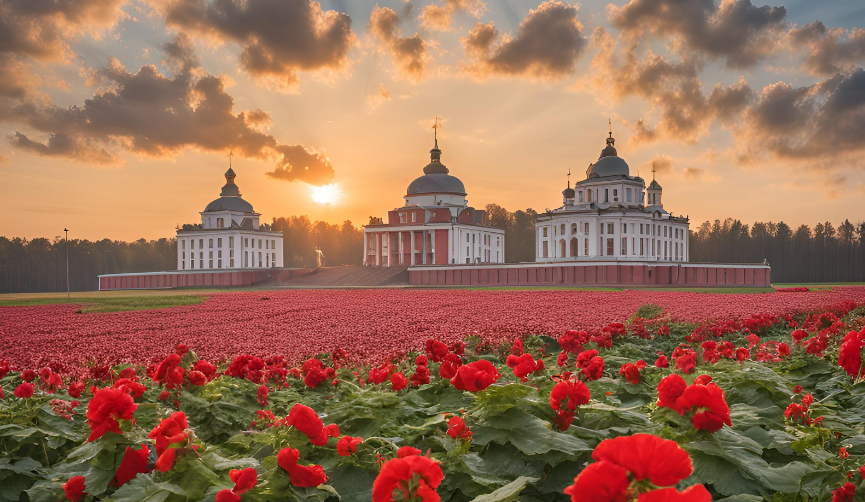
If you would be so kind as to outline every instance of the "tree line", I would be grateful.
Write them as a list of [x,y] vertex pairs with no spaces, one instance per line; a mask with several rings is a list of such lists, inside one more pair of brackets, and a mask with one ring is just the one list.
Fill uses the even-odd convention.
[[[765,260],[772,266],[772,280],[776,283],[821,282],[865,282],[865,222],[851,223],[848,219],[836,228],[830,221],[812,226],[800,225],[795,230],[783,222],[757,222],[750,226],[734,219],[706,222],[690,232],[690,262],[761,263]],[[175,238],[163,238],[158,240],[116,241],[106,239],[95,241],[72,239],[68,243],[70,289],[74,292],[97,289],[97,276],[104,274],[175,270],[177,263],[177,247]],[[325,266],[362,264],[363,232],[350,221],[338,224],[310,220],[306,215],[274,218],[271,228],[283,232],[284,267],[315,267],[317,247],[323,251]],[[0,293],[62,291],[66,289],[66,262],[67,244],[64,239],[25,239],[0,237]],[[531,208],[512,212],[495,203],[486,206],[490,225],[505,230],[505,260],[510,263],[535,261],[535,220],[538,213]]]

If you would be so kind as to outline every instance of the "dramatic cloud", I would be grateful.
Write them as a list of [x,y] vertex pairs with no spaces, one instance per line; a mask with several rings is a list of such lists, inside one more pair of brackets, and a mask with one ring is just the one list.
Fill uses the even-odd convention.
[[711,57],[724,58],[730,68],[741,68],[754,65],[757,60],[772,53],[787,28],[786,11],[784,7],[755,6],[748,0],[721,0],[718,5],[712,0],[632,0],[620,8],[610,5],[609,10],[611,23],[631,35],[650,34],[665,37],[674,37],[682,42],[680,51],[698,50]]
[[400,74],[413,81],[419,81],[423,76],[425,68],[426,45],[423,39],[416,33],[410,37],[403,37],[399,27],[400,17],[393,9],[376,5],[370,16],[368,27],[373,36],[380,40],[389,51]]
[[303,0],[150,0],[165,17],[168,25],[183,31],[209,36],[221,41],[232,41],[242,47],[241,67],[254,77],[265,83],[273,83],[279,89],[287,90],[296,88],[299,82],[297,71],[340,71],[348,65],[348,51],[356,43],[349,16],[332,10],[323,12],[320,3]]
[[586,44],[582,31],[583,27],[577,19],[578,7],[554,0],[549,0],[530,12],[522,22],[515,37],[503,36],[492,22],[485,24],[478,23],[463,40],[466,55],[474,61],[465,70],[481,77],[496,75],[513,75],[560,79],[571,73]]
[[804,64],[805,70],[815,74],[827,76],[846,71],[851,71],[865,63],[865,29],[854,28],[848,31],[840,28],[827,29],[821,21],[816,21],[807,25],[793,28],[788,34],[794,48],[806,47],[811,51]]
[[300,146],[281,145],[271,136],[252,128],[268,120],[267,114],[259,110],[248,112],[234,112],[234,99],[226,93],[222,79],[206,73],[200,68],[187,38],[182,35],[166,47],[167,62],[174,73],[171,77],[162,74],[152,65],[145,66],[133,74],[114,59],[108,67],[97,72],[105,88],[79,106],[64,108],[50,104],[22,103],[13,109],[10,119],[48,135],[48,140],[42,143],[20,132],[15,133],[12,142],[16,147],[39,155],[65,157],[82,162],[98,164],[121,164],[123,152],[156,157],[166,157],[188,149],[221,152],[232,150],[247,157],[277,161],[276,172],[281,179],[300,180],[315,184],[327,184],[333,177],[333,169],[327,159]]
[[599,51],[590,64],[591,85],[593,89],[617,103],[630,96],[638,96],[646,100],[659,110],[661,116],[655,129],[650,127],[641,119],[634,126],[636,142],[650,142],[663,137],[692,142],[708,132],[708,126],[715,120],[729,123],[735,120],[753,98],[753,92],[744,80],[728,86],[717,84],[707,96],[703,89],[703,84],[698,75],[702,65],[693,59],[684,59],[678,62],[671,62],[649,51],[643,56],[638,56],[636,46],[632,45],[624,51],[619,50],[615,41],[604,29],[598,27],[593,34],[592,45]]
[[420,17],[422,26],[427,29],[439,31],[447,31],[451,29],[452,16],[458,12],[465,12],[473,17],[478,18],[488,9],[483,0],[445,0],[444,5],[430,4],[425,7]]
[[849,73],[838,74],[822,82],[810,86],[798,87],[782,82],[765,87],[760,94],[759,99],[744,115],[742,126],[735,130],[739,148],[740,160],[752,162],[773,158],[805,165],[810,168],[835,170],[852,167],[862,169],[862,157],[865,152],[865,144],[862,140],[865,135],[865,71],[861,68]]

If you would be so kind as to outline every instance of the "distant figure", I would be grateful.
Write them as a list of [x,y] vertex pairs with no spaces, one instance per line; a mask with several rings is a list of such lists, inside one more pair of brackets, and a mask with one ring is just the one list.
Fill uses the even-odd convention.
[[315,251],[316,253],[317,268],[321,268],[325,258],[324,254],[318,246],[317,246]]

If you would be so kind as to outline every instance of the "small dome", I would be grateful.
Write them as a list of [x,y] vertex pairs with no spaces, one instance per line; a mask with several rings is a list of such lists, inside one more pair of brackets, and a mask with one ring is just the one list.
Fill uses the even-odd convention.
[[661,185],[654,180],[653,180],[651,184],[649,185],[647,189],[650,190],[662,190],[662,189]]
[[236,175],[232,168],[230,168],[225,174],[226,183],[222,188],[219,198],[213,201],[206,206],[204,212],[221,211],[227,210],[232,211],[240,211],[248,213],[254,213],[252,205],[248,202],[242,199],[239,188],[234,182]]
[[572,199],[575,198],[575,190],[569,186],[562,192],[564,198]]
[[466,195],[465,187],[461,181],[457,178],[448,174],[440,173],[433,173],[424,175],[414,180],[409,186],[407,190],[408,195],[439,193],[452,193],[462,195]]
[[593,165],[591,173],[600,177],[613,176],[629,176],[629,166],[624,160],[617,156],[607,156],[601,158]]

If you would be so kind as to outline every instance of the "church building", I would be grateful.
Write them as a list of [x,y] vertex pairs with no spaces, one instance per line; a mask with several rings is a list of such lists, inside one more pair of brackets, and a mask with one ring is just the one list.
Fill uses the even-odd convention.
[[687,217],[675,216],[664,208],[662,200],[662,187],[655,179],[647,186],[640,176],[631,176],[628,164],[617,155],[611,130],[598,160],[587,168],[585,179],[578,182],[571,188],[569,179],[567,188],[563,192],[562,207],[538,214],[536,225],[536,262],[592,261],[598,260],[688,262],[689,221]]
[[271,230],[269,224],[259,224],[260,213],[255,212],[252,205],[242,198],[235,180],[236,175],[231,166],[225,174],[226,181],[218,198],[209,203],[201,213],[201,224],[185,225],[177,231],[177,270],[250,269],[283,268],[283,233]]
[[488,226],[487,212],[468,206],[466,189],[459,179],[449,174],[449,170],[441,161],[441,153],[436,138],[434,148],[430,151],[431,161],[423,170],[424,174],[411,182],[404,197],[404,205],[387,213],[387,223],[381,219],[371,218],[370,224],[364,227],[364,265],[375,266],[477,264],[504,263],[505,238],[504,230]]

